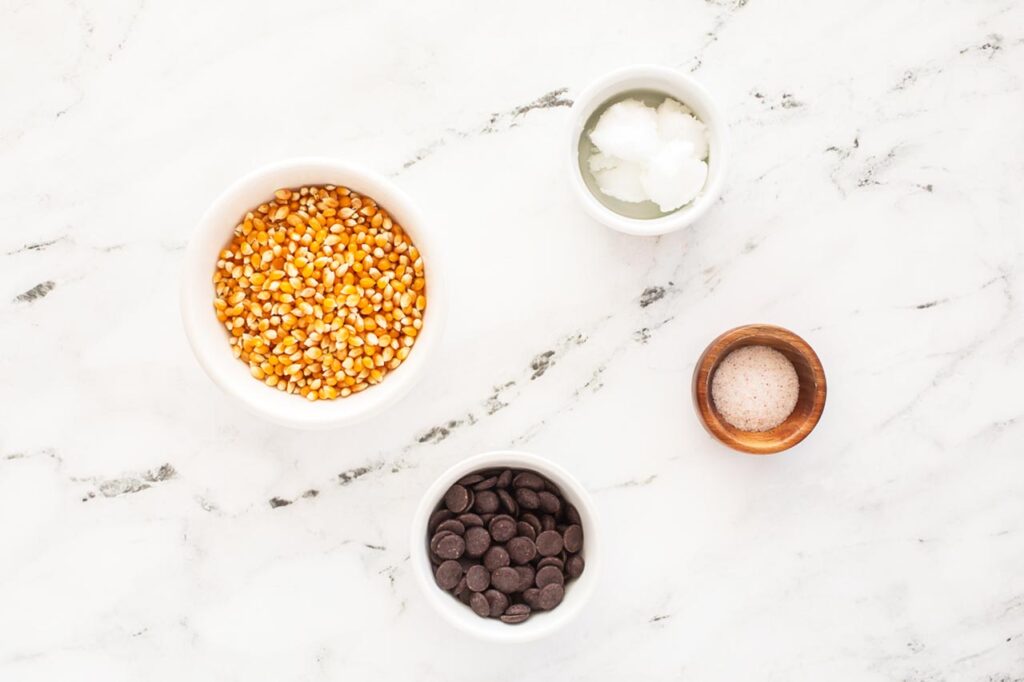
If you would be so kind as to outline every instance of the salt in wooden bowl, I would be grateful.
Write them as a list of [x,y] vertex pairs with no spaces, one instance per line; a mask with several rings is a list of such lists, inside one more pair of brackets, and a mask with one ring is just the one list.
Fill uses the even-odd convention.
[[[758,455],[773,454],[790,448],[802,441],[816,427],[824,408],[826,397],[826,381],[823,368],[817,355],[807,342],[789,330],[771,325],[755,324],[734,328],[717,337],[704,351],[695,365],[692,389],[695,408],[702,425],[717,440],[738,451]],[[797,402],[793,411],[782,423],[770,430],[761,432],[742,431],[728,423],[716,409],[711,392],[712,379],[719,365],[729,353],[740,348],[755,345],[763,345],[783,353],[793,364],[799,380],[799,390]]]

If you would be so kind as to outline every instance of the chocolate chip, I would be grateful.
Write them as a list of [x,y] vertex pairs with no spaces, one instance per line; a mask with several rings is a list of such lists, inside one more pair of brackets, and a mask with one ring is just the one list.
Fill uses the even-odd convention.
[[518,564],[524,564],[532,560],[536,555],[536,546],[534,542],[527,537],[517,536],[509,541],[506,545],[507,550],[513,563]]
[[560,584],[552,583],[541,588],[539,592],[538,603],[539,607],[544,610],[549,610],[554,608],[560,604],[564,596],[564,587]]
[[520,566],[516,566],[515,569],[519,575],[519,581],[517,591],[522,591],[528,589],[533,586],[536,575],[535,569],[529,565],[524,565]]
[[548,585],[553,584],[564,585],[564,577],[562,571],[558,568],[554,566],[546,566],[536,572],[535,583],[538,588],[543,588]]
[[487,490],[476,493],[475,503],[472,509],[479,514],[496,513],[499,507],[499,499],[493,491]]
[[512,482],[513,476],[512,470],[506,469],[499,474],[496,484],[496,487],[501,488],[508,488]]
[[544,514],[540,516],[541,524],[543,531],[548,531],[555,530],[556,526],[556,522],[552,516],[548,514]]
[[543,490],[545,486],[543,478],[532,472],[528,472],[524,471],[513,478],[513,485],[517,488],[525,488],[537,491]]
[[576,524],[578,525],[582,523],[581,519],[579,515],[578,511],[574,505],[568,504],[566,507],[565,512],[566,520],[571,524]]
[[564,564],[563,560],[557,557],[552,556],[548,556],[538,561],[537,565],[537,569],[539,569],[549,565],[556,566],[560,570],[564,570]]
[[552,515],[557,515],[561,510],[561,500],[552,493],[548,491],[542,491],[537,493],[539,501],[540,509],[545,512]]
[[[468,589],[467,578],[463,575],[463,577],[459,581],[458,585],[454,588],[453,593],[456,597],[461,597]],[[461,568],[461,561],[460,566]]]
[[469,589],[475,592],[481,592],[487,589],[490,585],[490,571],[481,565],[477,564],[469,568],[466,574],[467,585]]
[[433,535],[440,524],[447,520],[451,519],[453,516],[452,512],[447,509],[439,509],[434,511],[429,520],[427,526],[429,534]]
[[449,535],[455,534],[451,531],[439,531],[433,535],[429,543],[429,548],[431,553],[435,555],[437,554],[438,548],[437,546],[441,539]]
[[481,521],[485,527],[490,523],[490,521],[496,514],[492,513],[480,514]]
[[539,498],[536,492],[529,488],[517,488],[515,491],[515,499],[519,506],[525,509],[533,510],[539,508]]
[[487,598],[482,594],[476,591],[470,598],[469,604],[472,610],[479,616],[485,618],[490,616],[491,607]]
[[579,577],[583,573],[585,564],[583,559],[579,554],[571,555],[566,562],[565,571],[567,576],[574,579]]
[[488,490],[494,487],[497,481],[497,476],[491,476],[473,485],[473,491],[481,491]]
[[487,550],[483,557],[483,564],[488,570],[492,571],[498,568],[510,565],[510,558],[508,552],[502,547],[494,545]]
[[550,557],[557,555],[563,550],[563,537],[555,530],[546,530],[537,536],[536,545],[537,551],[541,556]]
[[538,535],[543,529],[542,525],[538,517],[531,513],[524,513],[520,515],[519,520],[529,523],[534,529]]
[[436,553],[441,559],[452,560],[460,558],[466,550],[466,543],[463,537],[450,533],[446,533],[436,544]]
[[446,492],[444,500],[448,510],[455,514],[459,514],[469,509],[470,503],[470,495],[466,488],[459,484],[455,484]]
[[491,520],[488,527],[490,533],[494,541],[501,543],[507,542],[517,535],[517,526],[516,522],[511,516],[505,515],[498,515]]
[[475,473],[466,476],[458,480],[457,483],[462,486],[467,487],[471,486],[483,480],[485,476]]
[[583,544],[583,531],[580,525],[574,524],[565,529],[563,536],[563,541],[565,549],[571,553],[575,553],[579,552]]
[[510,604],[508,597],[503,593],[495,589],[489,589],[484,594],[490,606],[489,613],[490,617],[495,618],[503,614]]
[[491,574],[491,585],[503,593],[508,594],[517,590],[520,580],[520,575],[514,568],[508,567],[501,567],[494,570]]
[[474,526],[480,526],[484,525],[480,516],[474,513],[465,513],[460,515],[454,519],[462,523],[467,528]]
[[504,614],[499,619],[508,624],[516,624],[521,623],[529,618],[531,611],[530,607],[525,604],[513,604],[507,608]]
[[518,514],[519,507],[515,500],[507,490],[499,488],[496,492],[502,507],[510,514],[514,515]]
[[539,610],[540,608],[539,601],[540,589],[534,587],[530,587],[522,592],[523,601],[533,609]]
[[[457,561],[450,560],[442,563],[437,569],[435,573],[435,580],[439,587],[446,590],[451,590],[457,586],[462,576],[462,568]],[[516,580],[518,580],[518,574],[516,574]]]
[[483,555],[491,545],[491,536],[485,528],[481,527],[472,527],[467,530],[465,536],[465,550],[468,556],[473,557],[482,557]]
[[536,540],[537,533],[533,526],[524,521],[519,521],[517,524],[517,533],[521,536],[527,537],[532,540]]
[[466,531],[464,524],[454,519],[450,519],[440,524],[437,529],[439,531],[450,531],[458,535],[463,535]]

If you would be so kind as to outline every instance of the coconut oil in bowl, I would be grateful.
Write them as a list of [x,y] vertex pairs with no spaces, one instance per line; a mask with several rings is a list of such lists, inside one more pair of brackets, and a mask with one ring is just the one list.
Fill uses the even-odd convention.
[[[572,108],[569,141],[569,163],[570,181],[586,212],[597,221],[624,233],[643,236],[655,236],[678,230],[701,218],[719,198],[724,183],[727,155],[727,127],[712,98],[704,88],[689,76],[668,67],[644,65],[623,68],[608,74],[585,89],[576,99]],[[706,164],[706,175],[696,195],[681,203],[666,206],[650,200],[658,191],[646,196],[628,195],[629,201],[604,192],[591,164],[595,154],[610,155],[589,137],[610,108],[634,100],[633,109],[649,109],[651,115],[668,100],[672,100],[703,125],[706,132],[706,153],[701,161]],[[633,150],[645,158],[648,165],[652,162],[665,163],[670,171],[683,149],[677,144],[675,150],[655,149],[664,158],[656,159],[650,148],[649,125],[647,149]],[[665,191],[676,190],[667,175],[662,174],[660,188],[663,200]],[[608,168],[606,159],[602,158],[598,173]],[[629,133],[623,126],[618,134]]]

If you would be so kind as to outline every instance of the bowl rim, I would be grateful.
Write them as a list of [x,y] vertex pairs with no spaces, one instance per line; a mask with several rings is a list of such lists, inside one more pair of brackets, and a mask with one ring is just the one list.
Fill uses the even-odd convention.
[[[758,455],[771,455],[790,449],[805,439],[816,427],[822,416],[827,396],[827,383],[825,373],[819,357],[810,345],[801,337],[788,329],[771,324],[755,323],[735,327],[722,333],[708,344],[695,364],[692,381],[692,395],[694,408],[700,422],[707,432],[718,441],[731,448],[745,454]],[[810,411],[798,429],[787,437],[754,445],[736,438],[733,434],[733,428],[724,424],[711,404],[710,384],[714,370],[723,358],[736,348],[736,344],[751,337],[765,334],[775,335],[808,363],[815,380],[814,393]]]
[[[680,230],[702,218],[720,198],[729,166],[729,132],[727,123],[713,97],[703,85],[691,76],[671,67],[654,64],[637,64],[616,69],[595,80],[576,97],[572,106],[568,133],[569,151],[568,159],[570,182],[585,211],[594,219],[617,231],[636,236],[659,236]],[[666,93],[698,112],[709,131],[709,144],[715,149],[709,160],[709,179],[701,193],[694,201],[667,215],[649,219],[633,218],[619,214],[601,203],[586,185],[580,168],[578,144],[586,122],[597,107],[608,100],[636,88],[622,85],[636,79],[655,80],[666,84]],[[688,91],[688,96],[676,95],[673,90]],[[611,89],[614,93],[601,95]]]
[[[447,295],[443,258],[435,231],[411,198],[391,180],[361,165],[328,157],[289,157],[256,167],[227,186],[206,209],[191,233],[181,265],[179,299],[180,312],[185,333],[196,360],[214,383],[251,413],[283,426],[311,430],[335,428],[360,422],[380,413],[405,396],[423,374],[430,358],[440,343],[447,316]],[[198,305],[205,297],[212,301],[212,281],[213,263],[208,262],[208,241],[222,230],[223,243],[227,243],[240,215],[258,203],[242,200],[243,195],[255,193],[255,187],[272,184],[279,188],[315,184],[334,184],[347,186],[378,201],[393,215],[400,216],[403,229],[410,235],[424,258],[429,279],[430,300],[425,312],[423,329],[408,359],[378,385],[344,399],[311,402],[277,392],[249,376],[245,364],[231,355],[226,339],[222,347],[210,342],[208,326],[211,320],[218,325],[211,306]],[[279,397],[295,400],[285,411],[280,408]],[[248,383],[238,380],[239,368],[248,378]],[[307,178],[313,175],[327,176],[319,180],[286,178]],[[235,215],[229,222],[222,219],[225,215]]]
[[[445,620],[463,632],[488,641],[504,643],[521,643],[537,640],[561,629],[578,615],[589,602],[599,580],[602,560],[598,513],[589,492],[575,477],[560,465],[540,455],[518,450],[495,450],[477,454],[458,461],[438,476],[423,494],[413,516],[410,531],[410,561],[415,579],[426,599]],[[429,519],[447,488],[463,476],[475,470],[497,466],[532,469],[552,479],[579,510],[584,531],[586,566],[584,573],[566,591],[562,603],[554,610],[537,614],[524,623],[511,626],[492,619],[484,619],[435,584],[425,545]]]

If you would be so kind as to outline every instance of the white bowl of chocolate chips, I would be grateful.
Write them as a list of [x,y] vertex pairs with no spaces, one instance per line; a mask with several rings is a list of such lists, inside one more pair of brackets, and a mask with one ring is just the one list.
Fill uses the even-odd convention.
[[557,630],[577,616],[593,593],[600,571],[600,540],[593,501],[581,484],[560,466],[533,453],[497,451],[472,456],[450,468],[426,491],[415,514],[411,535],[411,558],[413,572],[427,599],[446,620],[465,632],[491,641],[522,642],[538,639]]

